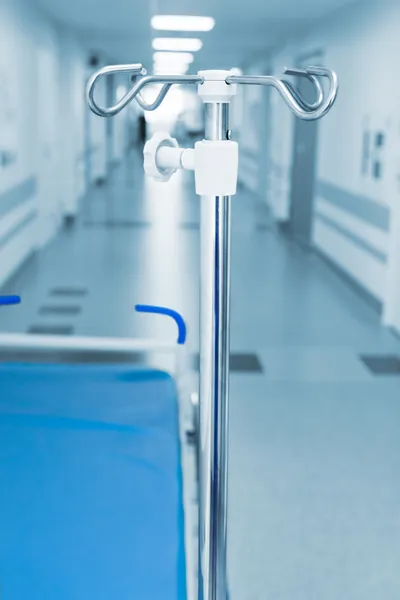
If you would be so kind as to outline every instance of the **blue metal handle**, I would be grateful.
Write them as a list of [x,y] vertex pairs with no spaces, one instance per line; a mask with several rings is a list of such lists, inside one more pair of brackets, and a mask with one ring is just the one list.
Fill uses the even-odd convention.
[[178,327],[178,336],[177,343],[181,345],[185,344],[187,331],[186,330],[186,325],[182,316],[177,312],[173,310],[168,308],[148,305],[136,305],[135,310],[142,313],[157,314],[168,316],[174,319]]
[[18,296],[14,295],[10,295],[8,296],[0,296],[0,306],[4,306],[20,304],[22,299]]

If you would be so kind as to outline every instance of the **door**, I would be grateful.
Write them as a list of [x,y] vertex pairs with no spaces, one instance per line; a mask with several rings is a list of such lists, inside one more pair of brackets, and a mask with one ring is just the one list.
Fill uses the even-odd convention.
[[385,175],[383,185],[383,197],[388,199],[390,206],[390,226],[388,246],[387,283],[383,311],[383,323],[400,333],[400,165],[400,120],[391,123],[387,133],[386,148]]
[[59,179],[57,153],[58,84],[57,80],[58,72],[55,54],[48,48],[41,46],[38,50],[38,139],[38,232],[37,245],[40,247],[46,244],[55,234],[60,223],[62,211],[61,200],[57,183]]
[[[271,124],[270,120],[271,110],[271,88],[268,87],[263,89],[263,93],[261,101],[261,113],[259,116],[259,134],[260,138],[259,145],[259,188],[258,192],[261,199],[265,204],[269,204],[269,195],[270,165],[269,154],[271,130]],[[269,68],[266,73],[270,72]]]
[[[318,129],[318,121],[304,121],[295,117],[291,180],[289,223],[289,234],[297,241],[307,247],[311,246],[312,240],[312,231],[314,196],[316,171]],[[310,103],[315,102],[315,90],[313,84],[305,78],[298,78],[297,87],[301,96]],[[298,60],[296,65],[300,68],[321,63],[321,53],[314,53]]]

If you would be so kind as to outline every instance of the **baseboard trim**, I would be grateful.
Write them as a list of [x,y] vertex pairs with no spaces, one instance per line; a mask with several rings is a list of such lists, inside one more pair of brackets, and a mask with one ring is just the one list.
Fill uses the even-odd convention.
[[378,314],[382,316],[383,310],[383,302],[353,277],[343,268],[316,246],[311,246],[292,236],[290,228],[289,220],[277,222],[278,231],[288,240],[295,243],[304,251],[311,252],[331,269],[362,299]]
[[390,326],[389,329],[392,334],[396,337],[396,339],[400,340],[400,331],[396,328],[392,326]]
[[300,238],[293,235],[290,225],[290,220],[283,220],[281,221],[277,221],[277,227],[279,232],[289,241],[294,243],[301,248],[304,252],[311,252],[315,249],[311,244]]
[[32,263],[37,260],[38,252],[36,249],[32,249],[19,266],[1,283],[0,287],[0,291],[8,292],[10,290],[17,290],[19,283],[19,278],[23,275],[26,270],[31,268]]
[[315,255],[331,268],[355,293],[380,315],[383,313],[383,302],[378,298],[369,290],[353,277],[339,265],[315,246],[314,248]]

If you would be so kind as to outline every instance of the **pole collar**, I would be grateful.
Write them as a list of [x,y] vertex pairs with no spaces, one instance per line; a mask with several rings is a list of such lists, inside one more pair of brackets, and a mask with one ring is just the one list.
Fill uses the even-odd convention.
[[204,103],[229,103],[236,94],[237,90],[237,84],[226,84],[226,78],[232,74],[231,71],[225,70],[204,70],[197,73],[204,80],[202,84],[198,85],[198,94]]

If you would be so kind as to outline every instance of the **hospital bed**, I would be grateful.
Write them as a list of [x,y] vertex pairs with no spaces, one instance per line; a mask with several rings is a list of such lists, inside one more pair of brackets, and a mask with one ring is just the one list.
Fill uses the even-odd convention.
[[[194,427],[189,385],[184,373],[185,350],[177,345],[146,340],[112,339],[3,334],[0,338],[0,348],[12,357],[31,350],[33,363],[6,362],[0,365],[0,578],[2,597],[11,600],[54,600],[121,599],[182,600],[195,597],[196,587],[196,452],[187,435]],[[168,370],[151,367],[103,363],[101,353],[144,353],[169,366]],[[37,363],[34,356],[57,356],[61,364]],[[88,352],[98,354],[97,364],[78,364]]]

